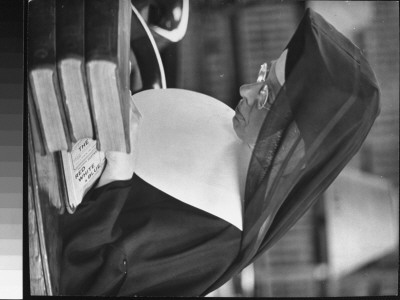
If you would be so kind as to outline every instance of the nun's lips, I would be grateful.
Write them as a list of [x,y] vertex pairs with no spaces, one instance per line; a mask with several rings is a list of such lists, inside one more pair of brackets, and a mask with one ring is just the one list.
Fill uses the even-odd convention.
[[241,112],[240,111],[239,107],[241,102],[243,101],[241,100],[237,106],[235,110],[235,116],[233,116],[239,120],[245,121],[245,119]]
[[236,114],[235,112],[234,118],[238,120],[238,121],[242,121],[245,122],[245,120],[243,116],[238,109],[235,110]]

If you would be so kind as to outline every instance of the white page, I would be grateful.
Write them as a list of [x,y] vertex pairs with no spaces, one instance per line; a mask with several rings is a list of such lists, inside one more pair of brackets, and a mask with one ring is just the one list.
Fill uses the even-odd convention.
[[245,183],[251,152],[250,148],[237,137],[233,129],[232,122],[234,111],[223,103],[211,97],[195,92],[178,89],[166,89],[145,91],[132,96],[143,117],[139,132],[137,166],[135,173],[144,180],[155,187],[179,200],[216,216],[228,222],[242,230],[242,200],[244,196]]

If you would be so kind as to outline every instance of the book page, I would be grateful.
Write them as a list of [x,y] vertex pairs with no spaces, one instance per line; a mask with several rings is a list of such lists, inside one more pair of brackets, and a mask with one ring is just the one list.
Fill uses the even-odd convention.
[[220,218],[242,230],[242,203],[248,167],[252,150],[235,135],[232,122],[234,111],[226,105],[219,101],[206,95],[182,89],[155,89],[141,92],[132,96],[142,116],[138,138],[136,174],[148,183],[167,194],[183,202]]

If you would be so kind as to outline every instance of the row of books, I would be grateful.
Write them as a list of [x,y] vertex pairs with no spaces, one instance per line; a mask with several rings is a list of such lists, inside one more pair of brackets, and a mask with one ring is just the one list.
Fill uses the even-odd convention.
[[[130,47],[132,10],[130,0],[31,0],[28,7],[28,101],[30,132],[31,140],[35,154],[35,161],[42,173],[48,173],[47,167],[56,172],[67,211],[73,213],[85,194],[93,185],[99,177],[105,165],[105,151],[130,152],[129,128],[130,112],[130,61],[136,62]],[[42,186],[47,184],[46,174],[38,174],[39,179],[43,179]],[[49,159],[54,162],[51,166],[45,163]]]
[[29,92],[28,96],[30,119],[35,151],[43,155],[57,151],[71,151],[74,145],[83,139],[95,140],[97,151],[111,151],[130,152],[129,127],[130,99],[130,56],[131,16],[132,12],[130,0],[31,0],[28,6],[28,74]]

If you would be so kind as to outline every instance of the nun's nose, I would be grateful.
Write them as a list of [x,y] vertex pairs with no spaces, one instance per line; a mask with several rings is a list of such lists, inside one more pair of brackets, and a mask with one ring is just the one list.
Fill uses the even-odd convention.
[[245,84],[241,86],[239,91],[241,96],[246,102],[248,105],[252,105],[257,101],[260,91],[265,83],[261,82],[259,83],[257,83]]

